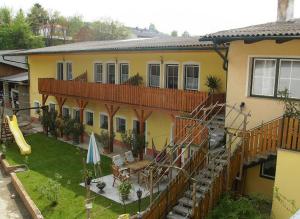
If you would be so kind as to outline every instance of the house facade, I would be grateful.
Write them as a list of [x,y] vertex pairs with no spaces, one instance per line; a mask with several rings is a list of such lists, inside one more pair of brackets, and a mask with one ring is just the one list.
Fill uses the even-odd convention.
[[[228,104],[239,103],[242,111],[250,112],[251,116],[247,120],[248,140],[245,154],[249,154],[250,159],[245,161],[244,167],[243,190],[244,194],[259,194],[273,200],[272,209],[272,217],[277,218],[290,218],[300,206],[299,189],[293,182],[299,182],[299,175],[296,170],[297,163],[300,158],[299,135],[299,127],[298,120],[289,120],[284,117],[284,104],[279,93],[287,89],[291,100],[298,102],[300,98],[300,36],[300,19],[291,19],[289,14],[292,1],[279,1],[279,21],[242,28],[219,32],[205,36],[202,40],[209,40],[218,45],[225,43],[229,44],[229,51],[225,61],[228,65],[226,100]],[[232,122],[232,118],[226,118],[225,123],[227,127]],[[244,155],[245,160],[248,155]]]
[[[83,122],[87,133],[99,133],[103,130],[111,130],[116,134],[115,143],[122,143],[121,134],[129,130],[139,130],[144,131],[149,150],[153,142],[159,151],[167,143],[172,142],[174,135],[174,118],[183,113],[190,112],[208,96],[208,89],[205,85],[207,76],[212,75],[221,80],[221,93],[225,91],[226,84],[225,75],[222,65],[222,61],[214,51],[210,43],[199,42],[197,37],[188,38],[150,39],[77,43],[60,46],[37,49],[26,51],[30,68],[30,102],[33,106],[48,105],[54,108],[63,115],[69,115],[74,118],[76,117]],[[142,77],[142,86],[133,86],[124,84],[129,78],[137,74]],[[36,120],[39,116],[32,109],[31,117]],[[78,78],[85,78],[79,82]],[[145,125],[141,130],[141,123]]]

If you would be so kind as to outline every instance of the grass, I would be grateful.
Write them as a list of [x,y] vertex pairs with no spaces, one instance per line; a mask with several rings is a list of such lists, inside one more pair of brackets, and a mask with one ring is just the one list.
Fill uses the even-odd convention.
[[[83,167],[82,158],[80,151],[70,144],[62,142],[50,137],[48,137],[43,134],[34,134],[26,137],[27,142],[32,146],[32,154],[28,156],[27,164],[31,170],[17,174],[23,185],[46,219],[77,219],[86,218],[86,212],[84,208],[86,190],[78,184],[83,181],[81,171]],[[92,218],[117,218],[117,216],[124,213],[123,206],[104,197],[97,195],[93,203]],[[41,196],[37,189],[42,184],[46,182],[49,178],[55,180],[56,173],[63,177],[60,181],[62,186],[60,192],[58,203],[55,207],[52,207],[50,201]],[[6,158],[10,164],[21,164],[25,163],[25,157],[20,154],[19,149],[15,143],[11,143],[7,148]],[[102,155],[101,160],[102,171],[104,175],[110,174],[111,159]],[[137,212],[138,204],[135,202],[126,206],[127,213],[133,213]],[[148,201],[142,200],[143,210]]]

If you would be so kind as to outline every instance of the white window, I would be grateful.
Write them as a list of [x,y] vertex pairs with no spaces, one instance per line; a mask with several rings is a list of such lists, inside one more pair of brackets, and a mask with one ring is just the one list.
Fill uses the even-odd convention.
[[53,103],[49,103],[49,111],[51,112],[55,112],[55,104]]
[[100,128],[103,129],[108,129],[108,116],[104,114],[100,114]]
[[126,120],[124,118],[116,117],[116,131],[120,133],[125,133],[126,129]]
[[294,98],[300,99],[300,60],[295,60],[281,59],[280,61],[279,72],[278,91],[283,91],[287,89],[289,93],[289,97]]
[[88,111],[87,110],[85,114],[86,118],[86,124],[92,126],[93,126],[93,114],[94,116],[93,112]]
[[40,103],[38,101],[34,101],[33,106],[37,108],[33,110],[35,110],[35,113],[39,113],[40,111],[41,110],[37,107],[40,107]]
[[127,81],[128,80],[129,72],[129,65],[126,63],[121,63],[120,66],[120,83],[123,83]]
[[73,119],[74,119],[78,122],[80,122],[80,110],[78,109],[73,109]]
[[160,87],[160,64],[149,64],[148,67],[149,82],[149,86],[152,87]]
[[179,68],[177,64],[167,64],[166,67],[166,88],[175,89],[179,88],[178,87],[178,70]]
[[185,86],[184,86],[186,90],[198,90],[199,76],[199,65],[185,65],[184,68]]
[[101,63],[94,63],[94,81],[96,82],[100,82],[101,84],[102,80],[103,66]]
[[266,96],[274,96],[275,83],[276,71],[276,59],[254,59],[253,67],[252,84],[251,94],[253,95]]
[[63,62],[58,62],[57,65],[57,80],[64,80],[64,66]]
[[115,64],[113,63],[108,63],[107,66],[107,82],[110,84],[115,84]]
[[66,64],[66,76],[67,80],[72,80],[73,78],[73,76],[72,63],[68,62]]
[[65,117],[70,117],[70,109],[67,107],[63,107],[62,110],[62,116]]

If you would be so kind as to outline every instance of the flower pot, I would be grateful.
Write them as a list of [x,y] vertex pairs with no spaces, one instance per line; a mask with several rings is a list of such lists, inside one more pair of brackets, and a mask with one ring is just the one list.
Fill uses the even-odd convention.
[[96,185],[99,190],[99,192],[103,193],[103,189],[104,189],[106,185],[105,182],[98,182],[97,185]]
[[129,194],[123,194],[121,195],[122,201],[128,200],[128,198]]
[[91,183],[92,179],[92,177],[88,177],[87,179],[86,177],[86,185],[88,185],[88,187]]

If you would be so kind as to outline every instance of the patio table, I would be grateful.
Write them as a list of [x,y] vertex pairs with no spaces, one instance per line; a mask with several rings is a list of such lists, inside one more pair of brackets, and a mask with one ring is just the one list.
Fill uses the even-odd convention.
[[140,171],[142,170],[152,162],[148,160],[141,160],[143,161],[139,161],[132,163],[128,164],[125,166],[134,172],[137,172],[138,174],[138,184],[140,179]]

